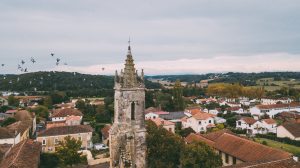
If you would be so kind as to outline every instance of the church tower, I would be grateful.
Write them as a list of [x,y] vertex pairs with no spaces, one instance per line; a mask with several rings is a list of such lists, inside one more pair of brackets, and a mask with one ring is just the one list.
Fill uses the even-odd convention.
[[110,140],[110,157],[111,161],[110,166],[112,168],[146,168],[146,140],[145,117],[145,95],[144,74],[142,69],[141,75],[139,76],[137,71],[134,66],[134,61],[131,53],[131,49],[129,44],[128,51],[124,70],[121,70],[120,75],[116,70],[115,77],[115,83],[114,90],[115,88],[114,103],[114,122],[111,128],[109,140]]

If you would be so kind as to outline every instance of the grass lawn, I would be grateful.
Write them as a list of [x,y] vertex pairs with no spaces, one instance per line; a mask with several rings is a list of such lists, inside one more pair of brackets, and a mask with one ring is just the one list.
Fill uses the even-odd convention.
[[279,149],[289,152],[295,155],[300,156],[300,147],[295,146],[279,142],[263,138],[255,138],[255,141],[261,143],[264,141],[266,141],[268,146]]

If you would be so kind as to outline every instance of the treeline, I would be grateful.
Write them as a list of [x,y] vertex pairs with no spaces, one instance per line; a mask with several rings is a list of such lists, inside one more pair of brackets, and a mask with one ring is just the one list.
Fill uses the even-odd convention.
[[295,79],[300,79],[300,72],[271,72],[251,73],[241,73],[230,72],[226,73],[214,73],[199,75],[166,75],[150,76],[147,78],[161,79],[168,80],[173,82],[177,80],[178,79],[183,82],[188,82],[190,83],[195,82],[199,82],[200,80],[209,79],[214,79],[214,80],[210,82],[216,83],[222,83],[220,82],[227,83],[239,83],[244,86],[255,86],[258,79],[265,78],[274,78],[274,80]]
[[207,90],[206,94],[210,96],[218,96],[230,98],[236,98],[244,96],[244,97],[253,98],[261,98],[264,96],[265,92],[263,88],[245,87],[239,84],[238,84],[218,83],[216,84],[211,84],[207,89]]
[[[50,72],[41,72],[27,73],[19,75],[0,75],[0,90],[4,91],[8,91],[25,92],[30,95],[48,95],[55,91],[62,91],[66,92],[68,96],[75,97],[80,96],[84,96],[88,97],[93,96],[99,96],[103,97],[108,96],[113,96],[114,76],[94,75],[84,74],[68,72],[56,72],[52,71]],[[161,88],[159,84],[146,81],[145,84],[147,89],[154,89]]]

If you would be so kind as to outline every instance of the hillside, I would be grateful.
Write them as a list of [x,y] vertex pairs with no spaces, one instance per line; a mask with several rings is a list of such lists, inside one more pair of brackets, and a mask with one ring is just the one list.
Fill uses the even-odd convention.
[[[41,94],[45,92],[64,91],[68,93],[73,96],[79,95],[94,96],[104,96],[108,94],[111,95],[113,94],[114,76],[93,75],[76,73],[66,72],[35,72],[33,73],[28,73],[17,75],[0,75],[0,91],[10,91],[25,92],[31,94]],[[150,81],[146,81],[146,88],[158,88],[161,86]]]
[[254,86],[257,84],[257,80],[261,79],[262,78],[274,78],[275,81],[291,79],[295,79],[299,80],[300,78],[300,72],[271,72],[251,73],[238,73],[230,72],[228,73],[215,73],[199,75],[166,75],[150,76],[147,78],[157,79],[168,80],[172,82],[176,81],[178,79],[183,82],[199,82],[200,80],[209,79],[215,79],[210,82],[216,83],[220,82],[229,83],[240,83],[246,86]]

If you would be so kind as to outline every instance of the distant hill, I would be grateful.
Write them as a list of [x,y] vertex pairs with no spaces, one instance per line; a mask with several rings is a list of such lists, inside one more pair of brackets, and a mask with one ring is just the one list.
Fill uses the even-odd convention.
[[299,80],[300,78],[300,72],[271,72],[251,73],[238,73],[231,72],[227,73],[214,73],[199,75],[165,75],[149,76],[146,78],[159,79],[168,80],[173,82],[177,80],[178,79],[183,82],[199,82],[200,80],[209,79],[215,79],[209,82],[211,82],[215,83],[215,82],[236,83],[240,83],[246,86],[252,86],[256,85],[256,81],[259,79],[264,78],[274,78],[274,80],[278,80],[295,79]]
[[[68,92],[70,96],[79,96],[83,95],[90,96],[104,96],[108,94],[111,95],[113,94],[114,78],[113,76],[93,75],[76,73],[66,72],[36,72],[32,73],[28,73],[17,75],[0,75],[0,91],[11,91],[24,92],[34,94],[36,94],[45,92],[62,91]],[[160,88],[160,85],[146,80],[146,88]]]

